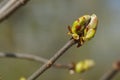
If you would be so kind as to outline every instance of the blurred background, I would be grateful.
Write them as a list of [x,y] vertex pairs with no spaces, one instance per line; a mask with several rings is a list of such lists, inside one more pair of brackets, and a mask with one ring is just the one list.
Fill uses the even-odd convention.
[[[85,14],[90,14],[90,15],[94,13],[98,16],[99,20],[98,29],[97,27],[97,32],[94,38],[88,42],[85,43],[82,47],[78,48],[74,46],[66,52],[66,54],[61,57],[57,62],[65,63],[76,62],[87,59],[93,59],[96,63],[94,68],[91,70],[82,74],[78,74],[70,75],[68,70],[62,69],[51,68],[41,75],[37,80],[70,80],[81,80],[79,79],[88,80],[96,80],[100,79],[103,74],[110,70],[111,70],[111,66],[113,62],[114,62],[120,58],[120,42],[119,44],[120,38],[120,0],[31,0],[24,6],[19,9],[12,15],[6,20],[0,24],[0,52],[4,52],[25,53],[29,53],[34,55],[41,56],[48,59],[54,55],[56,51],[60,49],[70,38],[67,34],[68,31],[67,26],[72,24],[76,19]],[[41,66],[42,64],[34,61],[30,61],[17,59],[0,58],[0,74],[1,80],[18,80],[22,76],[27,77],[29,76]],[[119,80],[120,78],[120,74],[119,74],[112,80]],[[1,3],[4,0],[0,0]]]

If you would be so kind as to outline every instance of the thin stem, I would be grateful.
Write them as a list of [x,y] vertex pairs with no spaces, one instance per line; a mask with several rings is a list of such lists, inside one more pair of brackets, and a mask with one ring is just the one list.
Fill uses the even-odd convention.
[[[22,59],[35,61],[43,63],[46,63],[48,60],[42,57],[29,54],[21,53],[4,53],[0,52],[0,58],[11,58]],[[69,64],[65,64],[56,63],[52,65],[54,66],[53,67],[59,68],[63,68],[68,69],[72,68],[73,66]]]
[[103,76],[100,80],[111,80],[118,72],[119,71],[114,69],[112,70]]
[[64,54],[65,52],[66,51],[73,45],[77,42],[73,39],[70,40],[57,52],[55,54],[52,58],[51,57],[47,63],[46,63],[35,72],[29,77],[28,78],[27,80],[33,80],[37,79],[40,75],[52,66],[58,58]]
[[6,0],[0,3],[0,22],[1,22],[9,16],[12,14],[10,13],[12,13],[18,9],[18,8],[22,6],[30,0],[10,0],[6,1]]
[[100,80],[112,80],[115,76],[120,70],[120,61],[118,61],[113,65],[113,69],[109,72],[104,75],[103,76]]

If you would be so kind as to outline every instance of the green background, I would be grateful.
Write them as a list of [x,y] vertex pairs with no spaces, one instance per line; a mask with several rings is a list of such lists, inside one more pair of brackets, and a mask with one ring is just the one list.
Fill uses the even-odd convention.
[[[30,0],[27,4],[19,9],[12,15],[6,20],[0,24],[0,52],[6,52],[25,53],[29,53],[35,55],[44,57],[48,59],[54,55],[56,51],[60,49],[70,38],[67,34],[68,31],[67,26],[72,24],[76,19],[85,14],[90,14],[90,15],[94,13],[98,16],[99,20],[99,22],[96,35],[95,36],[92,40],[86,43],[80,48],[76,48],[76,46],[74,46],[66,52],[66,54],[61,57],[57,62],[65,63],[76,62],[86,59],[92,59],[96,62],[95,67],[91,70],[82,74],[78,74],[70,75],[68,70],[63,69],[51,68],[48,70],[43,74],[36,80],[77,80],[81,79],[86,80],[99,80],[107,71],[111,70],[111,66],[113,62],[114,62],[120,58],[120,25],[120,0]],[[26,77],[30,76],[33,72],[39,68],[42,64],[34,61],[31,61],[16,59],[0,58],[0,74],[1,80],[19,80],[19,78],[23,76]],[[120,74],[118,74],[115,78],[114,80],[119,80],[120,78]]]

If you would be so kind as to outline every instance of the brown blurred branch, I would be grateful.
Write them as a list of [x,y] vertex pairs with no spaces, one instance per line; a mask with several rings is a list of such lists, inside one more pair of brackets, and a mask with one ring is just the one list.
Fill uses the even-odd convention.
[[100,80],[112,80],[115,76],[120,70],[120,61],[118,61],[113,64],[113,69],[109,72],[104,75],[103,76]]
[[[0,58],[11,58],[22,59],[35,61],[43,63],[46,63],[48,60],[42,57],[29,54],[21,53],[4,53],[0,52]],[[53,67],[60,68],[70,69],[74,67],[73,66],[72,64],[65,64],[55,63],[53,66]]]
[[[1,22],[8,17],[20,7],[22,6],[30,0],[6,0],[8,1],[4,0],[4,1],[0,3],[0,7],[1,5],[0,10],[0,22]],[[3,6],[3,4],[4,4],[4,5]]]
[[73,39],[69,40],[58,52],[56,52],[54,56],[47,61],[47,63],[46,63],[41,67],[37,70],[36,69],[36,73],[35,71],[30,77],[29,76],[27,80],[36,80],[39,76],[53,65],[58,58],[60,58],[60,56],[62,56],[72,45],[76,44],[76,41]]

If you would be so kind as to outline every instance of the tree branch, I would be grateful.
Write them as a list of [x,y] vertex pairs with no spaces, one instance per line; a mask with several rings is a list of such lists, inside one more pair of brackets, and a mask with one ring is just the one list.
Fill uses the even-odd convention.
[[120,61],[118,61],[113,64],[113,69],[109,72],[104,75],[103,76],[100,80],[112,80],[115,76],[120,70]]
[[[22,59],[35,61],[43,63],[46,63],[48,60],[42,57],[29,54],[21,53],[4,53],[0,52],[0,58],[11,58]],[[74,67],[71,63],[69,64],[64,64],[56,63],[52,65],[54,66],[53,67],[59,68],[70,69]]]
[[73,39],[70,40],[57,52],[55,54],[52,58],[48,59],[50,60],[46,62],[48,63],[46,63],[35,72],[29,77],[28,78],[27,80],[33,80],[37,79],[40,75],[52,66],[58,58],[64,54],[72,45],[76,44],[76,41]]
[[1,22],[8,17],[20,7],[22,6],[30,0],[7,0],[9,1],[3,0],[5,1],[1,2],[0,7],[1,5],[0,10],[0,22]]

